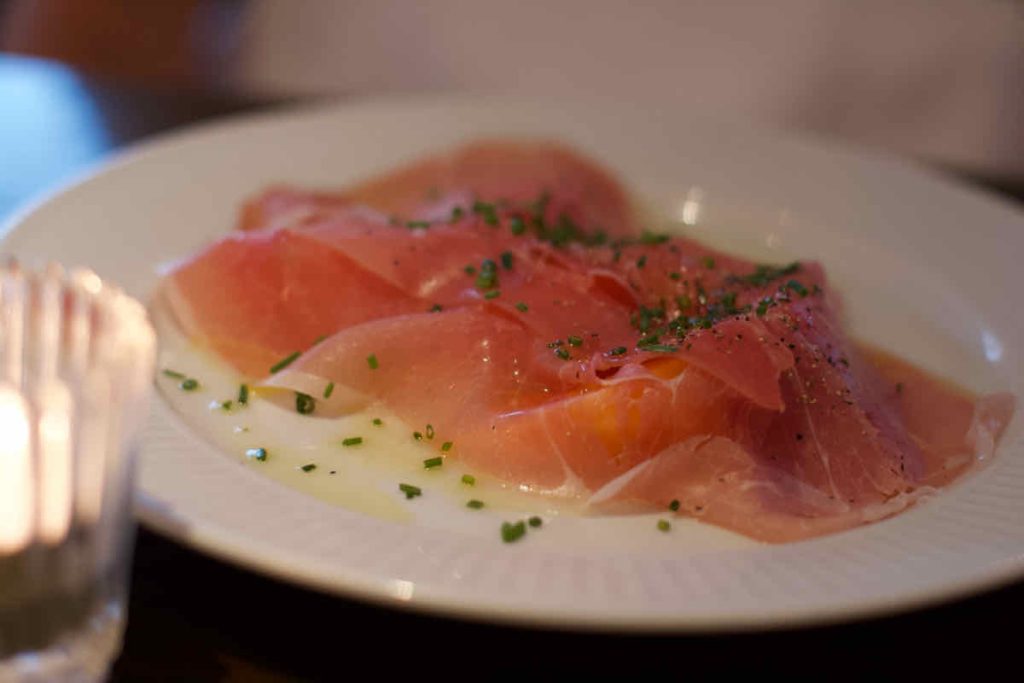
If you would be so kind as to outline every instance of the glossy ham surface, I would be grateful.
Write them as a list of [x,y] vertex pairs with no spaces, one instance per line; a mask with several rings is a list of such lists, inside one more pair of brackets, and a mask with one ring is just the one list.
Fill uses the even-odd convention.
[[[972,397],[900,362],[863,352],[846,339],[825,274],[817,264],[759,265],[720,254],[687,239],[639,232],[630,212],[626,194],[606,172],[558,145],[480,142],[342,192],[322,194],[285,190],[267,192],[246,205],[239,231],[202,251],[167,277],[166,296],[186,332],[253,380],[320,398],[329,382],[344,389],[316,402],[315,418],[382,402],[415,429],[429,424],[453,448],[445,455],[517,487],[586,500],[595,512],[615,513],[670,509],[769,542],[793,541],[852,527],[893,514],[991,455],[1014,406],[1011,396]],[[279,373],[270,372],[275,362],[298,351],[300,356]]]

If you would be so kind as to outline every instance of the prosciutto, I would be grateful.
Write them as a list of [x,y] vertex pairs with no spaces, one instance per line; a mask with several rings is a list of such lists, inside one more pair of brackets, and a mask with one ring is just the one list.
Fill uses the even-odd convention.
[[[246,203],[235,232],[204,250],[169,274],[163,291],[187,334],[255,381],[317,397],[314,417],[338,414],[381,402],[412,426],[430,425],[455,445],[445,456],[518,487],[586,500],[596,514],[672,509],[760,540],[782,543],[837,531],[886,517],[961,475],[992,453],[1015,405],[1010,395],[973,397],[904,364],[864,352],[847,339],[824,271],[812,261],[769,266],[743,261],[682,238],[640,232],[625,193],[605,170],[558,144],[482,142],[421,162],[347,190],[325,193],[274,188]],[[278,373],[269,372],[277,360],[299,350],[300,357]],[[329,382],[341,388],[321,400]]]

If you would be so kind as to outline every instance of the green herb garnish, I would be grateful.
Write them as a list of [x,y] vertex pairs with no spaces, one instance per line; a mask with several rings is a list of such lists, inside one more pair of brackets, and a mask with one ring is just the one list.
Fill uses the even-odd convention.
[[501,293],[499,289],[493,289],[485,293],[483,298],[486,300],[492,300],[499,297]]
[[443,466],[444,458],[439,456],[430,458],[423,461],[424,467],[426,469],[431,469]]
[[542,525],[543,521],[540,517],[536,516],[531,516],[528,521],[529,526],[534,528],[538,528]]
[[521,301],[515,304],[515,308],[521,312],[526,313],[529,309],[527,304]]
[[635,264],[638,269],[642,269],[645,268],[647,260],[647,255],[645,254],[638,258]]
[[328,383],[324,390],[323,395],[323,399],[327,399],[332,395],[335,385],[333,381]]
[[496,211],[496,205],[478,200],[474,202],[472,209],[474,213],[481,215],[485,223],[492,226],[498,226],[498,217]]
[[461,478],[462,483],[471,486],[475,485],[476,481],[475,476],[468,474],[464,474]]
[[525,223],[522,218],[517,216],[511,218],[509,222],[510,228],[513,235],[521,235],[526,231],[526,227]]
[[198,388],[199,384],[197,380],[193,378],[185,378],[179,385],[180,388],[185,391],[192,391]]
[[579,347],[582,345],[583,341],[581,337],[575,335],[571,335],[567,337],[567,341],[571,346],[575,347]]
[[478,510],[483,508],[485,504],[479,500],[473,499],[466,502],[466,507],[473,509]]
[[671,511],[678,511],[680,508],[680,501],[676,499],[673,499],[668,506]]
[[371,370],[375,370],[379,368],[379,363],[377,358],[375,354],[370,354],[366,359],[368,366]]
[[790,280],[784,285],[784,289],[790,290],[795,292],[802,298],[807,296],[809,292],[803,284],[796,280]]
[[418,496],[422,496],[422,490],[418,487],[410,484],[401,483],[397,486],[401,492],[404,493],[407,499],[411,499]]
[[168,377],[173,379],[182,380],[186,379],[186,375],[182,373],[169,369],[163,369],[162,374]]
[[644,230],[640,238],[640,243],[650,245],[654,245],[661,244],[668,241],[670,238],[669,234],[656,233],[646,230]]
[[238,404],[243,405],[247,405],[249,396],[249,389],[248,385],[244,383],[240,385],[237,400]]
[[443,310],[441,304],[439,304],[435,303],[429,310],[428,312],[439,312]]
[[553,352],[556,356],[562,360],[566,361],[570,359],[570,354],[568,350],[562,347],[556,347]]
[[623,346],[619,346],[614,348],[607,352],[607,355],[612,356],[620,356],[625,354],[629,350]]
[[660,519],[657,523],[657,529],[663,532],[667,532],[671,529],[671,525],[669,521],[664,519]]
[[304,465],[299,468],[304,472],[310,472],[316,469],[317,465],[313,463],[308,464]]
[[710,270],[715,268],[715,258],[708,256],[702,258],[702,264],[705,268]]
[[427,424],[425,430],[425,434],[427,439],[432,440],[436,433],[434,428],[432,424]]
[[299,392],[295,392],[295,403],[297,412],[304,415],[312,414],[315,410],[315,399],[310,395]]
[[354,437],[349,437],[342,440],[342,445],[346,447],[361,445],[363,442],[363,438],[358,436]]
[[511,543],[519,540],[526,534],[526,525],[524,521],[519,521],[513,524],[506,522],[501,525],[501,537],[504,542]]
[[652,343],[650,344],[638,344],[637,349],[642,351],[670,353],[677,351],[678,349],[677,345],[656,343]]
[[274,374],[288,366],[296,360],[301,354],[299,351],[295,351],[282,359],[269,368],[269,374]]
[[449,441],[443,443],[440,450],[443,452],[448,452],[451,450],[453,446],[453,442]]
[[506,251],[501,253],[500,258],[502,264],[504,268],[508,270],[512,269],[513,265],[513,255],[510,251]]
[[371,423],[375,426],[381,426],[383,423],[381,419],[379,418],[374,418]]
[[476,287],[481,290],[486,290],[494,288],[498,285],[497,268],[495,261],[488,259],[484,259],[481,264],[476,281]]

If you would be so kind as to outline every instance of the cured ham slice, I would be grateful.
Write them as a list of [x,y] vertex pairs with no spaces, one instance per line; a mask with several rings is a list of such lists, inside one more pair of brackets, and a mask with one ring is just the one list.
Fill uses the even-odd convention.
[[563,216],[577,225],[616,234],[629,234],[637,231],[628,195],[611,175],[592,161],[557,143],[537,142],[482,141],[468,144],[449,153],[426,158],[396,172],[391,172],[338,192],[316,192],[279,186],[268,189],[245,204],[239,218],[239,229],[249,230],[280,226],[302,218],[327,213],[345,206],[366,206],[402,220],[447,217],[453,198],[526,206],[546,196],[545,211],[547,221],[554,225]]
[[[990,456],[1015,407],[1012,396],[972,397],[907,365],[860,349],[845,338],[835,298],[821,268],[810,261],[770,267],[736,259],[681,238],[639,232],[628,213],[626,195],[610,177],[579,156],[555,145],[475,144],[336,194],[270,191],[248,205],[239,231],[199,253],[168,276],[164,290],[186,333],[258,382],[320,398],[329,383],[340,388],[328,399],[309,399],[322,417],[380,402],[414,427],[429,425],[454,447],[445,455],[514,486],[587,501],[596,513],[669,509],[769,542],[786,542],[849,528],[893,514]],[[280,372],[270,372],[277,359],[298,356]]]

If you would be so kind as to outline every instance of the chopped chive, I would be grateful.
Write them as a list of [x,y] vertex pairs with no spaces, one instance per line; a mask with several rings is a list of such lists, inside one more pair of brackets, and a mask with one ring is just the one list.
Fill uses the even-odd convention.
[[414,431],[413,434],[413,438],[418,441],[423,439],[423,435],[422,433],[418,431]]
[[657,523],[657,529],[663,532],[667,532],[671,529],[671,525],[669,521],[664,519],[659,519]]
[[671,353],[678,350],[678,346],[670,344],[660,344],[656,343],[654,344],[638,344],[637,349],[641,351]]
[[669,234],[655,233],[648,230],[644,230],[640,238],[640,242],[643,244],[655,245],[667,242],[670,238]]
[[332,394],[335,386],[335,382],[329,382],[325,388],[323,394],[323,398],[328,399]]
[[672,272],[668,274],[669,278],[677,281],[681,279],[681,274],[678,272]]
[[619,356],[623,355],[627,352],[627,348],[623,346],[619,346],[614,348],[607,352],[607,355],[612,356]]
[[702,265],[707,269],[715,269],[715,258],[707,256],[702,259]]
[[774,303],[771,299],[766,297],[759,302],[755,312],[758,317],[764,317],[767,311]]
[[361,445],[363,442],[363,438],[358,436],[356,437],[349,437],[342,440],[342,445],[346,447]]
[[295,403],[297,412],[301,414],[306,415],[313,413],[315,409],[315,399],[310,395],[299,392],[295,392]]
[[182,373],[169,369],[163,369],[162,374],[168,377],[173,379],[182,380],[186,379],[186,375]]
[[495,205],[478,200],[474,202],[472,209],[474,213],[480,214],[488,225],[494,226],[498,226],[498,218]]
[[540,517],[536,516],[531,516],[528,521],[530,527],[537,528],[542,525],[543,521]]
[[475,485],[476,481],[475,476],[468,474],[464,474],[461,478],[461,482],[467,485],[471,486]]
[[678,511],[680,508],[680,501],[676,499],[673,499],[668,506],[671,511]]
[[268,454],[266,449],[262,447],[254,448],[247,449],[245,454],[247,458],[263,462],[267,460]]
[[418,487],[410,484],[401,483],[397,486],[401,492],[404,493],[407,499],[411,499],[418,496],[422,496],[422,490]]
[[452,449],[453,445],[453,441],[448,441],[443,443],[440,450],[443,452],[448,452]]
[[451,218],[451,222],[456,222],[462,219],[465,213],[464,208],[460,206],[455,206],[452,210]]
[[513,265],[513,255],[510,251],[506,251],[501,253],[500,258],[502,264],[505,269],[512,269]]
[[526,227],[525,223],[521,217],[516,216],[511,218],[509,222],[511,232],[515,235],[521,235],[526,231]]
[[441,304],[435,303],[429,310],[428,312],[439,312],[443,310]]
[[410,229],[423,228],[428,228],[432,225],[429,221],[422,220],[417,220],[413,221],[408,221],[405,226]]
[[464,267],[464,271],[467,275],[471,276],[476,274],[476,267],[470,264]]
[[484,294],[484,299],[488,300],[492,300],[500,296],[501,293],[500,290],[494,289],[489,291]]
[[381,419],[379,418],[374,418],[371,423],[375,426],[381,426],[383,423]]
[[300,469],[304,472],[309,472],[315,470],[317,467],[317,465],[313,463],[309,463],[309,464],[304,465],[299,468]]
[[471,499],[466,503],[466,507],[477,510],[481,509],[485,506],[484,502],[476,499]]
[[428,440],[432,440],[436,433],[434,428],[432,424],[426,424],[425,435]]
[[497,264],[492,259],[484,259],[481,264],[475,285],[478,289],[485,290],[491,289],[497,287],[498,283]]
[[444,457],[433,457],[427,459],[423,461],[424,467],[426,469],[431,469],[443,466]]
[[794,291],[802,298],[807,296],[809,292],[803,284],[796,280],[790,280],[784,285],[784,289],[786,289]]
[[639,270],[645,268],[647,260],[647,256],[646,254],[638,258],[636,262],[636,266]]
[[527,304],[521,301],[515,304],[515,308],[521,312],[526,312],[530,309]]
[[226,400],[221,402],[221,409],[225,411],[230,411],[233,405],[233,400]]
[[570,354],[568,350],[562,347],[557,347],[553,350],[555,355],[562,360],[566,361],[570,359]]
[[502,540],[506,543],[511,543],[517,541],[525,535],[526,531],[526,525],[524,521],[519,521],[513,524],[506,522],[501,525],[501,534]]
[[578,347],[582,345],[583,341],[581,337],[573,335],[566,337],[569,344],[574,347]]
[[187,378],[181,382],[179,386],[182,390],[187,391],[193,391],[199,387],[198,381],[193,378]]
[[299,351],[295,351],[283,358],[271,367],[270,366],[269,373],[274,374],[288,366],[296,360],[301,355]]
[[248,385],[244,383],[240,385],[237,400],[238,404],[243,405],[247,405],[249,396],[249,389]]
[[377,358],[375,354],[370,354],[366,359],[368,366],[371,370],[375,370],[379,368],[379,363]]

